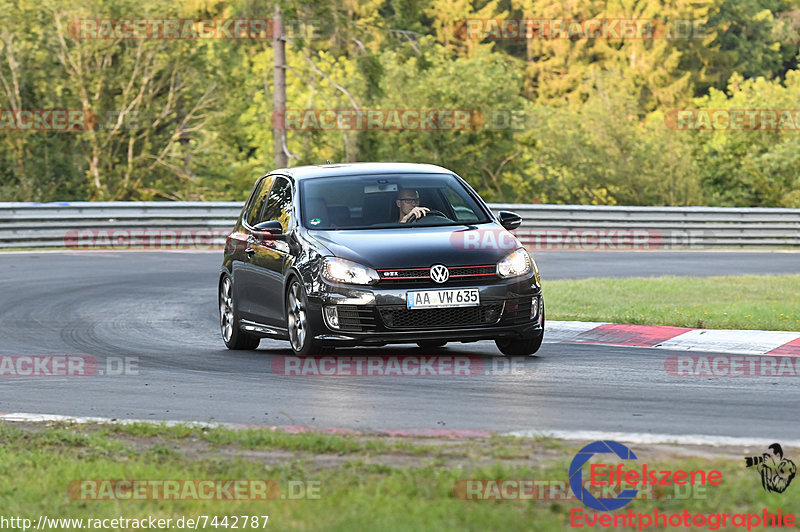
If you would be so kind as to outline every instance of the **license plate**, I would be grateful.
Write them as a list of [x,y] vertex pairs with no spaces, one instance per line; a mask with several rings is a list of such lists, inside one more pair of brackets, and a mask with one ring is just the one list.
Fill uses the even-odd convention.
[[476,306],[480,304],[479,297],[479,289],[448,289],[444,290],[411,291],[406,293],[407,305],[408,309],[429,308],[442,308],[457,307]]

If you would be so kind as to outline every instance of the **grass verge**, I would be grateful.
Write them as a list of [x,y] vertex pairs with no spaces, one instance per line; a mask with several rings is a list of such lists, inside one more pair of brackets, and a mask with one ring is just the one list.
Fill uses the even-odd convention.
[[548,281],[544,284],[548,319],[557,320],[601,321],[619,323],[662,325],[716,329],[800,330],[800,275],[774,275],[766,276],[745,275],[700,278],[682,277],[635,278],[623,279],[597,278],[578,280]]
[[[238,431],[181,427],[13,424],[0,422],[0,472],[4,481],[0,487],[4,517],[25,517],[37,521],[39,516],[80,519],[143,518],[169,519],[228,516],[229,528],[235,516],[269,516],[267,528],[287,530],[558,530],[570,527],[570,512],[575,508],[592,517],[594,513],[576,500],[464,501],[453,493],[458,482],[470,479],[530,479],[566,482],[569,464],[578,449],[588,442],[566,442],[544,438],[526,439],[495,437],[471,440],[403,439],[384,437],[278,433],[265,429]],[[717,449],[654,445],[634,447],[640,462],[625,464],[632,469],[646,462],[651,469],[721,470],[723,484],[683,493],[659,492],[659,500],[633,500],[622,512],[646,513],[655,510],[679,513],[685,509],[694,513],[792,511],[800,500],[800,490],[791,486],[783,495],[764,493],[757,473],[744,468],[741,456],[762,453],[763,449]],[[301,495],[270,500],[84,500],[67,491],[70,484],[82,479],[178,479],[268,479],[274,481],[282,494]],[[795,456],[797,450],[785,449],[787,456]],[[197,529],[214,529],[211,524]]]

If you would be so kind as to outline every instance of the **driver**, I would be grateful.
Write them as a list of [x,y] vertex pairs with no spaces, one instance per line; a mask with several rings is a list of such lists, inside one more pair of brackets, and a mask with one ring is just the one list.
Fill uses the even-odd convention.
[[399,223],[407,223],[426,216],[431,209],[419,206],[419,195],[417,190],[411,189],[400,189],[397,196],[396,203],[399,209]]

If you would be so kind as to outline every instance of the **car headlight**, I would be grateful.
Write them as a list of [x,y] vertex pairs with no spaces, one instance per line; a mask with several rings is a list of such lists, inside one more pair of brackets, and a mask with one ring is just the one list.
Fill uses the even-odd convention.
[[335,257],[326,257],[323,262],[321,271],[322,275],[326,280],[339,283],[365,285],[379,281],[379,274],[373,269],[351,261]]
[[530,273],[532,268],[531,259],[527,251],[523,247],[513,252],[497,263],[497,273],[500,277],[507,278],[516,277]]

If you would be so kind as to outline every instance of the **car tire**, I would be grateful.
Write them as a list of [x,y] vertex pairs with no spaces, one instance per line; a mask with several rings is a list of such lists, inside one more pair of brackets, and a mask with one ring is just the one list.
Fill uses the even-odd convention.
[[544,301],[542,300],[542,307],[540,319],[540,330],[535,336],[519,339],[499,339],[495,341],[497,347],[504,355],[511,356],[520,356],[533,355],[540,349],[544,335],[545,318],[544,307]]
[[291,348],[294,354],[298,356],[313,356],[321,354],[323,348],[315,338],[315,334],[310,324],[307,313],[308,305],[306,293],[302,284],[296,279],[292,279],[286,294],[285,312],[287,320],[287,327]]
[[226,274],[222,279],[219,286],[219,295],[218,299],[220,314],[220,328],[224,343],[230,350],[254,350],[259,346],[260,338],[241,330],[240,325],[240,321],[233,294],[233,283],[231,277]]
[[495,340],[496,346],[504,355],[511,356],[520,356],[531,355],[537,352],[542,344],[543,335],[541,333],[533,337],[518,339],[501,339]]
[[417,342],[417,345],[422,348],[431,349],[444,347],[447,343],[446,341],[428,340]]

